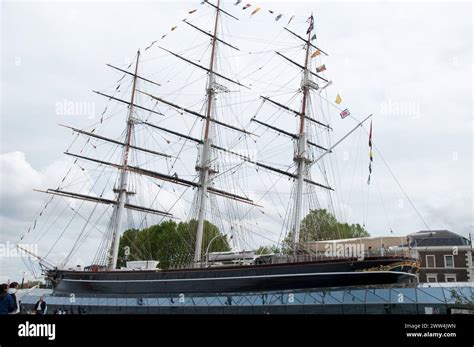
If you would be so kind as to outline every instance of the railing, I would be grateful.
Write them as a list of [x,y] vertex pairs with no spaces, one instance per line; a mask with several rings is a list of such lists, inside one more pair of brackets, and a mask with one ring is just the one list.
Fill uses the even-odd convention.
[[[246,259],[235,259],[232,261],[216,261],[218,262],[209,261],[206,263],[202,262],[202,267],[231,266],[242,266],[254,264],[273,264],[292,263],[318,261],[344,260],[342,259],[358,261],[372,257],[382,257],[386,258],[397,257],[403,257],[418,260],[419,256],[417,251],[409,249],[397,250],[371,250],[363,252],[359,254],[355,253],[350,254],[346,253],[331,255],[324,251],[294,255],[286,254],[256,255],[258,257],[254,260]],[[185,263],[169,267],[168,270],[185,269],[190,268],[189,264],[183,264]]]
[[268,263],[276,264],[283,263],[308,262],[326,260],[328,261],[345,259],[362,260],[371,257],[385,257],[383,258],[400,257],[409,258],[418,260],[419,256],[417,251],[411,250],[398,250],[382,251],[378,250],[376,251],[367,251],[356,254],[350,254],[342,252],[339,254],[329,254],[326,252],[321,252],[309,254],[287,255],[275,255],[271,257],[268,257]]

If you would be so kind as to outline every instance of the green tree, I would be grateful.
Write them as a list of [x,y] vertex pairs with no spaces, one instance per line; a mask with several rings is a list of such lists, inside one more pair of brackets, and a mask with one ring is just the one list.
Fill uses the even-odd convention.
[[459,308],[470,309],[470,310],[474,309],[474,292],[473,294],[469,294],[462,291],[462,288],[452,288],[450,291],[451,297],[447,300],[454,300],[454,302]]
[[[155,260],[159,261],[159,267],[165,269],[187,266],[191,266],[194,256],[195,235],[197,227],[197,220],[192,220],[188,222],[182,222],[178,224],[173,221],[166,221],[142,230],[131,229],[124,232],[121,238],[119,252],[119,259],[118,263],[119,267],[125,266],[126,261],[141,260]],[[214,239],[209,248],[209,252],[229,251],[230,249],[226,235],[221,234],[218,228],[210,222],[205,221],[204,226],[204,230],[202,252],[203,257],[211,240]],[[217,237],[217,235],[222,235],[222,237]]]
[[[303,219],[301,223],[300,234],[300,242],[303,243],[313,241],[340,239],[364,237],[371,236],[364,227],[359,224],[353,224],[341,223],[330,213],[325,209],[317,209],[315,210],[311,210]],[[287,237],[284,242],[285,248],[292,248],[292,243],[293,233],[289,232]]]
[[260,246],[255,252],[255,254],[260,255],[275,254],[280,253],[280,249],[276,246],[274,245],[270,245],[272,246]]

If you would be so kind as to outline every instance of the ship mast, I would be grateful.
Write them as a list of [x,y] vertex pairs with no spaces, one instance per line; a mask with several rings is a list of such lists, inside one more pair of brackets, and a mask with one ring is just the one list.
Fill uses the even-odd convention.
[[204,227],[204,223],[206,215],[207,195],[207,190],[209,181],[209,177],[211,173],[210,166],[210,155],[212,140],[209,135],[210,128],[213,109],[213,103],[215,95],[214,86],[215,78],[214,71],[214,67],[216,55],[216,42],[220,5],[220,0],[217,0],[216,11],[214,26],[214,30],[212,36],[212,47],[209,68],[207,86],[207,107],[205,116],[204,133],[201,156],[201,164],[198,168],[200,177],[199,176],[200,187],[198,192],[199,196],[198,203],[198,222],[196,234],[196,238],[194,260],[194,267],[200,267],[201,263],[202,244],[203,240]]
[[[159,86],[160,84],[138,75],[137,70],[140,54],[138,53],[134,74],[109,64],[109,67],[133,76],[133,84],[131,100],[127,101],[117,97],[96,91],[93,92],[109,99],[129,105],[129,114],[127,124],[127,136],[125,142],[121,142],[78,129],[72,128],[77,132],[84,135],[120,145],[124,147],[123,163],[117,164],[68,152],[64,153],[76,158],[120,169],[119,185],[117,191],[117,199],[113,200],[61,190],[48,189],[45,193],[102,203],[115,205],[112,223],[112,246],[108,253],[112,256],[106,261],[110,270],[115,269],[117,262],[120,237],[120,229],[123,217],[124,209],[133,209],[168,217],[173,216],[168,212],[132,205],[126,202],[128,172],[134,173],[182,186],[197,188],[196,203],[197,218],[196,241],[193,263],[193,267],[199,267],[201,263],[201,258],[208,194],[213,194],[232,200],[248,204],[255,205],[248,197],[225,191],[210,185],[211,176],[215,173],[211,167],[211,150],[217,150],[235,155],[246,161],[251,161],[251,159],[214,144],[213,137],[213,126],[218,125],[242,134],[250,134],[248,131],[219,120],[213,117],[215,96],[219,90],[227,92],[227,88],[217,83],[216,78],[222,79],[240,87],[249,88],[239,82],[216,71],[217,49],[217,41],[239,52],[238,48],[226,42],[217,36],[219,17],[221,13],[234,19],[239,19],[221,8],[219,0],[216,5],[207,1],[203,2],[216,9],[213,32],[210,33],[184,20],[187,25],[211,38],[212,49],[209,65],[203,66],[163,47],[157,46],[162,50],[187,63],[208,73],[206,92],[205,115],[135,88],[137,79]],[[132,130],[135,124],[145,125],[197,143],[201,146],[196,169],[199,174],[198,182],[182,179],[177,174],[172,176],[168,174],[149,170],[136,166],[128,165],[129,149],[142,151],[161,156],[170,157],[165,154],[132,145],[131,138]],[[139,109],[158,115],[165,116],[160,112],[135,103],[135,96],[136,92],[146,95],[155,101],[190,115],[204,120],[203,135],[200,139],[178,132],[170,130],[149,122],[133,118],[133,109]]]
[[305,119],[307,107],[310,84],[308,65],[310,49],[310,43],[313,27],[313,16],[311,15],[310,20],[311,22],[307,32],[305,61],[304,65],[302,85],[303,93],[301,110],[299,120],[299,132],[297,136],[296,154],[294,160],[297,166],[296,177],[297,175],[296,195],[294,208],[293,225],[293,242],[296,253],[298,247],[300,235],[300,229],[303,199],[303,193],[306,165],[310,161],[306,155],[307,141],[305,129]]
[[[211,167],[211,149],[234,155],[245,161],[294,177],[290,173],[255,162],[250,158],[217,145],[213,143],[213,127],[217,125],[241,134],[251,134],[246,130],[215,118],[213,114],[215,107],[215,96],[219,91],[228,92],[228,88],[216,82],[217,77],[239,87],[250,88],[237,81],[216,71],[217,47],[217,41],[232,49],[239,51],[239,49],[217,36],[220,13],[237,20],[239,19],[221,8],[218,0],[217,5],[205,0],[204,3],[214,8],[216,12],[214,23],[214,31],[210,33],[184,20],[188,26],[211,38],[212,50],[209,65],[205,66],[162,47],[157,47],[173,56],[191,65],[208,73],[206,94],[205,115],[167,100],[159,96],[147,93],[136,88],[136,81],[140,80],[156,86],[161,84],[137,74],[140,52],[138,51],[134,73],[130,72],[109,64],[106,65],[134,78],[131,99],[127,100],[98,91],[93,91],[109,100],[128,105],[129,111],[127,120],[126,137],[124,142],[109,138],[98,134],[64,125],[79,134],[117,145],[123,147],[123,160],[120,164],[66,151],[66,155],[85,161],[114,168],[119,170],[119,179],[118,186],[114,190],[117,194],[116,199],[107,199],[100,196],[81,194],[61,189],[47,189],[44,193],[114,206],[110,229],[112,234],[106,233],[104,245],[108,244],[111,236],[111,246],[98,249],[94,263],[99,264],[106,264],[109,270],[114,270],[117,265],[120,237],[120,231],[125,210],[134,210],[166,217],[174,217],[171,213],[147,207],[134,205],[127,202],[127,181],[129,171],[142,176],[181,186],[197,188],[196,200],[197,222],[194,267],[201,266],[201,256],[208,195],[211,194],[241,203],[257,206],[249,197],[224,190],[210,184],[212,176],[215,172]],[[201,146],[196,170],[199,174],[199,181],[183,179],[176,175],[147,169],[129,164],[129,150],[135,150],[170,159],[170,155],[132,144],[132,134],[134,128],[137,124],[154,128],[185,140],[194,142]],[[136,92],[148,96],[154,101],[185,114],[204,120],[203,134],[201,138],[196,138],[134,117],[134,110],[140,110],[161,116],[166,115],[156,110],[136,103],[135,98]]]
[[[250,120],[256,123],[278,133],[290,138],[295,141],[295,154],[293,159],[296,166],[296,172],[294,173],[278,169],[265,164],[246,160],[252,163],[267,170],[288,176],[295,181],[295,193],[293,201],[293,210],[289,216],[289,230],[291,234],[291,241],[295,255],[299,250],[301,225],[303,210],[303,197],[306,186],[318,187],[332,192],[334,189],[326,183],[322,184],[311,179],[310,168],[328,154],[332,153],[332,150],[342,142],[373,115],[367,117],[348,133],[329,148],[326,148],[308,138],[308,134],[306,130],[306,123],[331,131],[332,129],[330,125],[320,121],[308,114],[308,108],[310,104],[310,94],[311,90],[318,90],[319,86],[312,78],[323,81],[328,85],[330,81],[318,74],[318,68],[315,72],[311,70],[309,62],[312,48],[317,50],[318,54],[328,56],[328,54],[313,43],[314,19],[312,14],[309,18],[309,26],[306,33],[307,39],[301,36],[286,27],[284,29],[294,37],[304,42],[305,52],[305,59],[303,64],[296,62],[280,52],[274,51],[278,56],[303,71],[301,85],[302,97],[300,110],[294,109],[269,97],[261,95],[262,99],[270,104],[298,117],[299,121],[298,131],[294,133],[259,120],[255,116]],[[309,148],[314,148],[322,153],[314,159],[310,153]]]
[[117,201],[115,205],[115,210],[113,214],[113,232],[111,248],[109,253],[111,256],[108,268],[110,270],[116,269],[119,249],[122,222],[125,209],[127,189],[128,173],[127,169],[130,149],[131,147],[131,138],[134,125],[133,115],[135,94],[140,51],[138,51],[135,66],[135,72],[133,76],[133,80],[131,96],[131,100],[129,104],[129,110],[127,120],[126,138],[123,150],[123,159],[122,168],[120,169],[120,173],[117,193]]

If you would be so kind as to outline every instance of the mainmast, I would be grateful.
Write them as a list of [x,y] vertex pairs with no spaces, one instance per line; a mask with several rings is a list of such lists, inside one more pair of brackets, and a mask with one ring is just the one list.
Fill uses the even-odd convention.
[[194,267],[200,267],[201,263],[202,244],[204,229],[204,223],[206,215],[207,199],[207,190],[209,181],[209,177],[211,173],[210,166],[210,154],[212,143],[212,139],[209,135],[213,109],[213,103],[215,95],[214,86],[215,81],[214,68],[216,53],[217,31],[220,8],[220,0],[217,0],[216,11],[214,26],[214,30],[212,36],[212,47],[209,67],[208,71],[207,92],[207,107],[205,116],[204,133],[201,156],[201,164],[198,168],[200,176],[199,181],[200,183],[198,205],[198,222],[196,234],[196,239],[194,259]]
[[296,148],[296,153],[294,160],[297,165],[297,170],[296,174],[297,178],[296,195],[294,208],[293,227],[293,241],[296,253],[299,241],[303,199],[303,190],[305,183],[305,177],[306,165],[310,160],[306,155],[307,141],[305,129],[305,122],[310,84],[308,65],[310,49],[310,43],[312,32],[314,26],[313,17],[311,14],[310,21],[310,25],[307,31],[306,50],[302,84],[303,93],[301,110],[300,115],[299,130]]
[[128,164],[129,154],[131,146],[131,138],[134,125],[133,115],[137,76],[140,53],[138,50],[135,67],[135,72],[133,76],[133,81],[131,97],[127,121],[126,137],[123,150],[123,160],[119,178],[118,189],[114,190],[117,192],[117,201],[115,205],[115,210],[113,214],[113,235],[110,253],[111,256],[108,268],[112,270],[116,269],[119,249],[122,222],[125,208],[126,201],[128,174],[127,168]]

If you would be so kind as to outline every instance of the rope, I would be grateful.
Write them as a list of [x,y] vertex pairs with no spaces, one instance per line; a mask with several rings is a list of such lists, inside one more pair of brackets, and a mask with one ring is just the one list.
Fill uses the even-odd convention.
[[[420,219],[423,223],[429,232],[431,230],[419,211],[416,207],[395,175],[388,164],[383,157],[377,146],[375,144],[373,140],[372,139],[373,146],[384,164],[386,166],[392,177],[395,181],[401,190],[404,195],[411,205],[417,214]],[[363,129],[367,132],[367,130]]]

